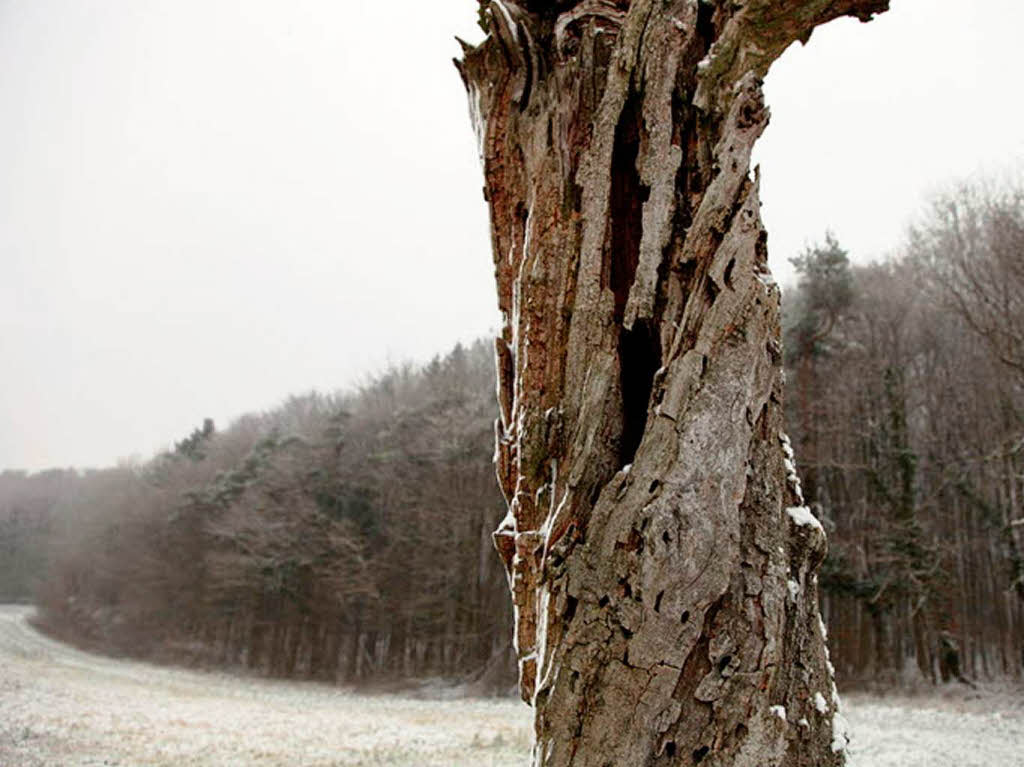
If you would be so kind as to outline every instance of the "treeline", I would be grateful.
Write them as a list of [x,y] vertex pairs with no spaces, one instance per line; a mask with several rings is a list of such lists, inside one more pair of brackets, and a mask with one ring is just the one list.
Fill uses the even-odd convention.
[[842,247],[831,237],[794,260],[801,276],[798,291],[786,295],[787,419],[800,466],[806,499],[829,531],[830,551],[821,578],[833,660],[842,679],[891,683],[919,674],[928,680],[1021,675],[1024,662],[1024,195],[1021,188],[975,185],[937,199],[922,223],[913,229],[902,254],[872,266],[851,268]]
[[30,475],[19,471],[0,471],[0,602],[31,602],[46,570],[48,555],[48,545],[54,529],[54,520],[65,514],[80,476],[74,470],[50,470]]
[[481,689],[508,685],[511,618],[504,573],[493,551],[490,535],[505,511],[489,458],[493,448],[494,375],[491,347],[481,341],[418,369],[406,367],[388,372],[352,396],[295,396],[270,413],[246,416],[219,433],[209,420],[169,451],[144,464],[91,472],[3,473],[0,486],[0,545],[20,551],[19,558],[4,557],[0,574],[13,599],[33,590],[46,628],[62,636],[120,653],[212,664],[242,665],[263,673],[353,682],[427,676],[477,677]]
[[[350,396],[296,396],[272,412],[244,417],[221,432],[208,423],[146,464],[86,473],[0,474],[0,596],[10,600],[34,595],[50,630],[104,648],[151,657],[248,667],[262,673],[354,682],[438,675],[479,679],[482,687],[505,688],[514,680],[508,650],[512,622],[505,578],[489,537],[505,509],[493,476],[494,371],[490,344],[479,342],[420,368],[395,369]],[[847,683],[1020,677],[1024,666],[1024,193],[1019,189],[968,187],[937,201],[900,254],[879,264],[855,268],[832,236],[795,259],[801,281],[784,297],[788,419],[807,502],[829,531],[830,551],[820,579],[837,675]]]

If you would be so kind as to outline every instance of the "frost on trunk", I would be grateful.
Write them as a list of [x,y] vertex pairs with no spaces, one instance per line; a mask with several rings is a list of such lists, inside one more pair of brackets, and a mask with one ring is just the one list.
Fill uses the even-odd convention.
[[497,344],[499,379],[496,464],[510,511],[494,538],[511,576],[522,696],[535,707],[534,765],[629,765],[840,765],[845,745],[817,605],[815,573],[827,549],[820,525],[804,510],[782,422],[778,291],[768,271],[756,176],[749,176],[750,150],[768,121],[759,80],[791,41],[806,40],[816,25],[845,14],[869,20],[888,0],[598,0],[512,3],[495,0],[488,5],[489,37],[460,61],[484,165],[499,301],[506,322]]

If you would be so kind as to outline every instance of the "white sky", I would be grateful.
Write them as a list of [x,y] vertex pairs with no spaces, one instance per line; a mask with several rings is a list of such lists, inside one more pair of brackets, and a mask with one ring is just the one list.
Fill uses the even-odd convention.
[[[482,181],[460,79],[449,61],[459,52],[452,35],[478,39],[471,0],[0,0],[0,469],[101,465],[163,449],[210,416],[222,426],[244,412],[269,408],[291,393],[349,386],[394,360],[422,359],[489,332],[497,322]],[[1000,171],[1024,157],[1017,37],[1024,26],[1024,3],[1013,0],[893,0],[893,11],[866,26],[845,19],[818,31],[806,48],[795,47],[774,67],[766,85],[773,121],[757,150],[773,263],[785,282],[790,258],[830,227],[855,259],[867,260],[897,246],[905,225],[929,193],[978,170]]]

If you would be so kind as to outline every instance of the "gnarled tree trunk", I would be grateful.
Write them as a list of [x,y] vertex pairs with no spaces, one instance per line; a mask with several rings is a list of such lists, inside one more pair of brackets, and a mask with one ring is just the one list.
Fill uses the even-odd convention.
[[756,177],[749,178],[750,150],[768,122],[759,79],[790,42],[806,39],[816,25],[845,14],[866,20],[887,7],[887,0],[589,0],[581,2],[494,2],[487,7],[491,34],[457,63],[466,83],[484,165],[503,330],[497,342],[500,411],[495,462],[510,511],[494,538],[509,571],[515,609],[521,693],[535,707],[534,765],[619,766],[632,765],[840,765],[845,745],[817,604],[815,571],[825,554],[824,533],[803,504],[782,424],[778,291],[768,272]]

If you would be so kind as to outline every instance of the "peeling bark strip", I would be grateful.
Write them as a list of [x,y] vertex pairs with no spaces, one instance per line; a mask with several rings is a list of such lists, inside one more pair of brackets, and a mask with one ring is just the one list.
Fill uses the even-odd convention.
[[757,180],[749,175],[750,150],[768,121],[759,80],[789,43],[807,39],[816,25],[846,14],[866,20],[887,8],[887,0],[597,0],[556,2],[493,0],[488,7],[491,35],[457,63],[467,88],[484,165],[499,301],[506,322],[497,344],[500,412],[495,459],[510,513],[494,537],[511,579],[523,697],[535,707],[534,765],[601,767],[631,765],[840,766],[845,742],[817,605],[815,573],[825,553],[824,533],[803,506],[782,422],[777,288],[768,273]]

